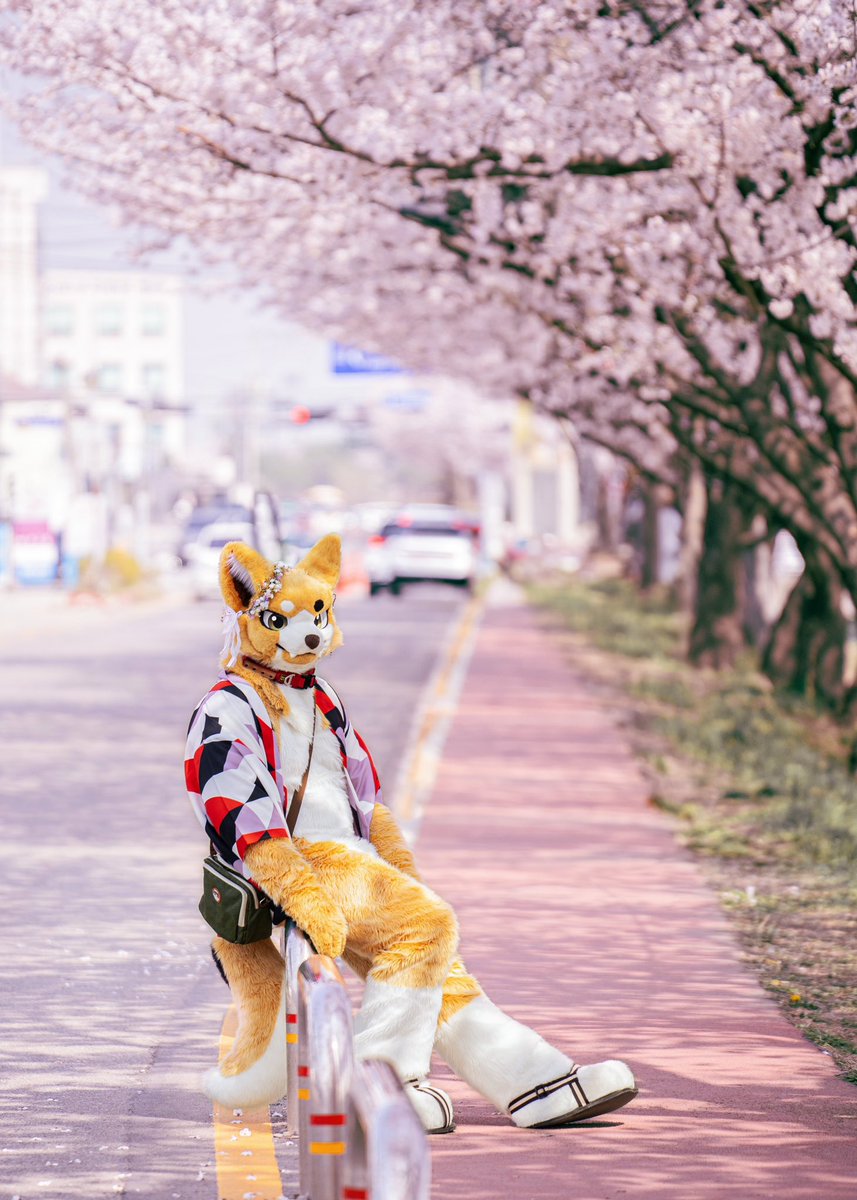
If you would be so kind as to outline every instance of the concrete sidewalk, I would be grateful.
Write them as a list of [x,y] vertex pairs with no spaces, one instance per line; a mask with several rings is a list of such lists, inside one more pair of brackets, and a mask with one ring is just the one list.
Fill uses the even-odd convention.
[[642,1093],[630,1106],[599,1121],[554,1131],[520,1131],[441,1067],[434,1073],[456,1102],[458,1131],[433,1140],[433,1196],[440,1200],[645,1197],[660,1200],[854,1200],[857,1195],[857,1089],[836,1078],[832,1061],[796,1033],[740,962],[737,944],[695,861],[678,846],[669,820],[647,804],[647,789],[605,701],[560,660],[560,652],[526,607],[488,608],[416,850],[424,878],[459,911],[464,958],[494,1000],[583,1063],[620,1056],[634,1068]]

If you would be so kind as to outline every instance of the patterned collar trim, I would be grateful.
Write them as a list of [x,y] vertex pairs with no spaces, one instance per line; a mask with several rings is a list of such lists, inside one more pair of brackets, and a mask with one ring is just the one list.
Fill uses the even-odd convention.
[[251,670],[258,672],[274,682],[278,684],[291,687],[300,690],[304,690],[315,686],[316,680],[315,670],[304,673],[283,671],[271,667],[247,656],[242,656],[241,662],[243,666]]

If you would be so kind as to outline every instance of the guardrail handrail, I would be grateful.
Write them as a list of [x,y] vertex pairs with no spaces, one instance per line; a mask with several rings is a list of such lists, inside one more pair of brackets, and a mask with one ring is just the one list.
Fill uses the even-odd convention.
[[298,1079],[298,1117],[301,1190],[314,1200],[339,1200],[342,1160],[346,1149],[348,1100],[354,1062],[351,1003],[339,970],[329,957],[313,954],[301,966],[298,973],[299,1008]]
[[402,1085],[390,1064],[378,1059],[355,1062],[349,1096],[349,1133],[345,1158],[342,1168],[342,1200],[430,1200],[430,1159],[425,1132],[415,1110],[405,1094]]
[[287,1101],[286,1116],[288,1133],[298,1135],[298,1054],[299,1038],[298,1015],[298,973],[301,965],[315,952],[309,938],[290,920],[286,924],[285,941],[285,988],[287,1079]]
[[298,1133],[301,1195],[309,1200],[429,1200],[430,1161],[426,1134],[392,1066],[379,1060],[354,1062],[351,1003],[342,977],[333,959],[315,954],[307,936],[289,920],[285,936],[287,1040],[287,1119],[289,1131]]

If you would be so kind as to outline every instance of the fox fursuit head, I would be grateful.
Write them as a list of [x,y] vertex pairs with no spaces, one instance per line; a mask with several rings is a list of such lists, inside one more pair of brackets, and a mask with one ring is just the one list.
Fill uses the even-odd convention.
[[[355,1026],[356,1055],[387,1059],[397,1071],[427,1131],[441,1133],[455,1128],[450,1097],[426,1081],[432,1051],[519,1127],[561,1126],[607,1113],[629,1102],[637,1094],[633,1075],[624,1063],[613,1060],[583,1066],[493,1005],[458,956],[458,929],[453,909],[421,881],[412,854],[382,796],[371,756],[334,689],[317,674],[318,663],[343,641],[334,612],[341,553],[339,538],[327,535],[293,568],[269,561],[243,543],[231,543],[223,549],[219,577],[226,608],[222,672],[195,711],[189,728],[185,765],[188,791],[197,816],[221,859],[240,870],[307,933],[319,953],[343,958],[366,982]],[[212,948],[229,984],[238,1013],[238,1031],[228,1055],[205,1077],[208,1096],[228,1106],[250,1106],[278,1101],[285,1093],[284,962],[272,939],[240,946],[216,937]],[[306,775],[302,804],[290,813],[291,802]]]

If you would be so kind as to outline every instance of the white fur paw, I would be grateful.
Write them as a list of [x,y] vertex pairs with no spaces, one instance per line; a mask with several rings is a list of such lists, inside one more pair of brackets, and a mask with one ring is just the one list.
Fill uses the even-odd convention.
[[427,1134],[445,1134],[455,1129],[453,1106],[450,1097],[442,1090],[423,1080],[408,1080],[403,1084],[405,1092],[416,1111]]
[[638,1093],[633,1074],[626,1064],[617,1060],[608,1060],[597,1064],[574,1067],[563,1076],[548,1080],[515,1098],[511,1103],[508,1110],[513,1122],[520,1127],[549,1127],[572,1123],[611,1112],[630,1102]]
[[283,1097],[287,1088],[286,1064],[285,1010],[281,1006],[276,1025],[268,1045],[260,1058],[246,1070],[236,1075],[224,1076],[218,1067],[211,1069],[204,1078],[203,1089],[210,1099],[230,1108],[240,1107],[247,1108],[274,1103]]
[[203,1090],[209,1098],[229,1108],[240,1107],[250,1108],[275,1103],[285,1095],[287,1085],[285,1071],[279,1072],[275,1070],[265,1073],[253,1070],[234,1076],[223,1076],[218,1068],[214,1068],[205,1075],[203,1082]]

